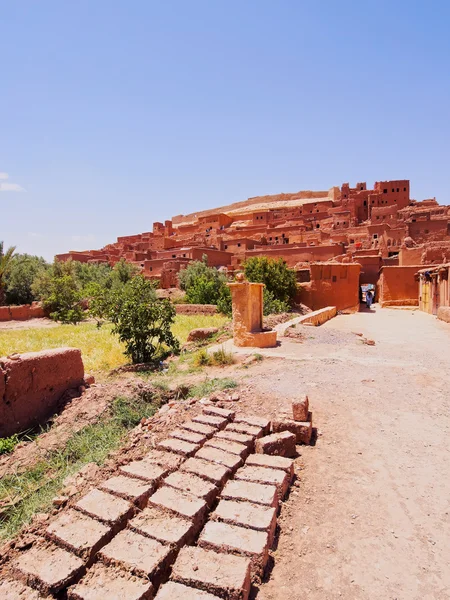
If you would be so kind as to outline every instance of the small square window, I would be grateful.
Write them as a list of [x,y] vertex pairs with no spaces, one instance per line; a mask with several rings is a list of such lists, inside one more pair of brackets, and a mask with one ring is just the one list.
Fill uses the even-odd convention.
[[398,187],[396,191],[399,192],[399,188]]
[[332,282],[336,282],[337,281],[337,277],[338,276],[334,275],[332,277]]
[[241,247],[241,243],[238,243],[237,246],[240,247]]
[[403,191],[406,192],[406,188],[405,186]]
[[384,189],[383,192],[384,193],[386,194],[388,191],[387,189]]

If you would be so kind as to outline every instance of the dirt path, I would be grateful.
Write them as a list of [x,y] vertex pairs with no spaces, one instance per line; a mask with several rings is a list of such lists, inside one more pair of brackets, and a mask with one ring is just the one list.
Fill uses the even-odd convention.
[[[418,311],[382,310],[375,307],[374,312],[337,317],[320,328],[311,329],[304,344],[286,343],[275,352],[286,352],[293,360],[266,360],[251,370],[248,380],[255,401],[266,411],[276,412],[288,408],[290,400],[304,390],[309,394],[316,426],[320,434],[316,447],[305,447],[299,462],[305,466],[299,487],[294,490],[282,509],[280,538],[270,579],[258,592],[258,600],[304,599],[313,600],[343,599],[442,600],[450,598],[450,476],[450,326]],[[360,332],[376,341],[376,347],[364,346],[352,332]]]

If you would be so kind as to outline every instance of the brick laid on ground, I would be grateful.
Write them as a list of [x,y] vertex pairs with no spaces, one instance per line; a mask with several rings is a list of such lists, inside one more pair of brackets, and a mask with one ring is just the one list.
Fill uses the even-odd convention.
[[112,494],[134,503],[141,508],[145,505],[148,498],[155,490],[157,483],[156,481],[147,482],[127,476],[119,475],[110,478],[99,485],[99,488]]
[[230,554],[222,554],[196,547],[183,547],[173,567],[171,578],[174,581],[215,594],[222,598],[229,600],[248,600],[251,585],[250,572],[250,559]]
[[218,521],[209,521],[205,526],[199,537],[198,544],[200,547],[218,552],[230,553],[238,553],[244,556],[250,557],[252,565],[251,570],[256,575],[262,575],[268,560],[269,540],[268,532],[254,530]]
[[206,441],[208,439],[205,435],[193,432],[182,428],[174,429],[170,434],[170,436],[175,438],[195,444],[203,445]]
[[265,436],[270,432],[270,420],[262,417],[251,415],[252,416],[244,415],[239,415],[239,414],[235,416],[234,422],[239,423],[245,423],[252,426],[261,427],[263,430]]
[[213,436],[217,439],[222,439],[231,441],[239,443],[244,445],[251,450],[253,449],[254,445],[254,437],[231,431],[225,430],[227,431],[221,431]]
[[156,600],[220,600],[220,598],[207,592],[183,585],[175,582],[169,581],[161,587],[155,599]]
[[263,427],[254,426],[244,423],[230,423],[225,429],[225,431],[232,431],[257,438],[262,437],[264,433]]
[[128,523],[128,527],[131,529],[165,544],[170,544],[179,548],[185,544],[191,543],[201,527],[201,525],[196,527],[192,521],[184,518],[169,514],[164,510],[151,506],[146,508]]
[[221,500],[211,516],[211,519],[225,522],[230,524],[266,532],[269,537],[269,548],[271,547],[275,533],[276,527],[276,519],[277,509],[248,502],[238,502],[230,500]]
[[226,481],[230,478],[232,474],[230,470],[224,465],[208,461],[201,458],[193,457],[184,462],[180,468],[181,471],[189,472],[209,481],[219,487],[222,487]]
[[279,498],[283,499],[289,487],[290,480],[289,476],[285,471],[257,466],[245,465],[235,473],[235,479],[254,482],[258,483],[275,485],[277,487]]
[[159,465],[165,468],[165,470],[170,471],[176,470],[180,465],[183,462],[184,458],[175,454],[155,449],[152,449],[148,454],[143,457],[143,461]]
[[215,427],[197,422],[192,421],[188,421],[180,425],[181,428],[185,429],[204,435],[208,438],[212,437],[217,430],[217,427]]
[[153,585],[147,580],[126,574],[122,569],[114,567],[109,567],[101,563],[97,563],[91,568],[83,579],[77,584],[68,590],[68,600],[151,600],[153,597]]
[[205,447],[214,447],[239,456],[245,460],[249,453],[249,450],[247,446],[243,444],[214,436],[205,443]]
[[149,499],[149,505],[166,510],[193,521],[196,526],[204,521],[205,514],[208,506],[204,500],[193,495],[167,486],[163,486],[152,495]]
[[46,536],[68,550],[73,552],[88,561],[92,559],[96,552],[110,540],[113,534],[110,527],[101,522],[73,509],[69,509],[61,514],[58,518],[49,525],[46,531]]
[[219,491],[214,484],[203,479],[193,474],[185,472],[177,471],[168,476],[164,481],[164,485],[170,486],[180,490],[188,492],[205,500],[210,508]]
[[296,455],[296,436],[288,431],[285,431],[281,433],[276,433],[256,440],[255,445],[255,451],[256,453],[280,456],[285,457],[292,457]]
[[75,508],[94,518],[111,525],[120,525],[130,517],[134,510],[133,505],[129,502],[121,498],[116,497],[110,494],[97,489],[93,489],[75,504]]
[[144,460],[130,462],[126,465],[119,467],[120,472],[127,476],[142,480],[156,486],[164,476],[174,469],[170,469],[167,467],[158,465],[158,464]]
[[215,427],[220,430],[224,429],[228,423],[228,419],[222,417],[204,414],[201,414],[191,419],[195,422]]
[[234,473],[238,467],[242,465],[242,460],[239,456],[211,447],[204,447],[196,453],[196,458],[201,458],[224,465]]
[[285,432],[285,431],[293,433],[296,437],[296,443],[301,443],[306,445],[310,444],[312,433],[312,422],[302,422],[291,420],[282,420],[274,420],[272,423],[272,427],[274,432]]
[[187,457],[192,456],[200,447],[199,445],[188,442],[174,438],[166,438],[158,443],[158,449],[165,450]]
[[279,456],[275,456],[263,454],[251,454],[247,459],[245,464],[247,465],[284,470],[289,476],[291,480],[294,475],[294,461],[291,459]]
[[236,480],[228,481],[221,493],[221,498],[240,501],[246,501],[267,506],[278,507],[278,492],[276,486],[272,485],[266,485],[252,482]]
[[292,410],[293,420],[302,422],[308,421],[309,403],[308,395],[301,399],[292,401]]
[[106,564],[120,566],[136,575],[149,578],[153,584],[157,584],[168,568],[172,559],[174,558],[174,552],[173,548],[129,529],[125,529],[115,536],[110,543],[103,548],[99,553],[99,558]]
[[85,569],[83,561],[78,557],[57,546],[50,545],[45,547],[41,546],[36,546],[21,554],[17,561],[13,564],[13,568],[18,574],[29,585],[36,588],[45,593],[56,593],[72,583],[76,580],[83,574]]
[[6,580],[0,581],[0,596],[1,600],[40,600],[44,598],[38,591],[31,588],[18,581]]
[[207,406],[203,408],[203,413],[209,415],[221,417],[225,418],[231,421],[234,419],[235,415],[235,411],[229,410],[218,407],[211,405],[213,406]]

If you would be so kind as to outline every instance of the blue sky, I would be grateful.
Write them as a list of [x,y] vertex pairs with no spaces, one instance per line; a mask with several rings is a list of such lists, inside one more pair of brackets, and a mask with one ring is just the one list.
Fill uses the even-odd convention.
[[326,188],[348,182],[410,178],[412,196],[418,199],[435,196],[442,203],[450,203],[450,65],[450,3],[417,1],[247,0],[78,0],[0,1],[0,238],[20,251],[51,256],[72,249],[98,248],[119,236],[151,230],[152,222],[261,194]]

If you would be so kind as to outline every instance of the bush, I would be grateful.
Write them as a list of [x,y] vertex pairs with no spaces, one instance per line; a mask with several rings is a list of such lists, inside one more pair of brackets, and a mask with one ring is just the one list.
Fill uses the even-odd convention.
[[77,323],[84,319],[84,313],[82,305],[82,295],[75,274],[75,267],[72,261],[63,262],[59,262],[55,260],[50,269],[39,272],[34,281],[32,287],[32,293],[41,300],[44,307],[50,314],[52,319],[66,323]]
[[249,282],[257,282],[265,284],[267,292],[272,294],[268,297],[268,301],[277,300],[289,305],[292,303],[296,295],[297,287],[295,271],[288,268],[283,259],[271,259],[264,257],[253,257],[247,260],[244,264],[244,273]]
[[217,304],[226,285],[227,279],[225,275],[219,272],[216,268],[207,266],[206,257],[201,261],[193,261],[184,269],[179,274],[179,282],[181,289],[186,292],[186,299],[187,303],[196,304]]
[[217,303],[217,308],[219,312],[229,317],[233,316],[232,315],[232,300],[230,288],[228,286],[224,285],[220,291],[220,294]]
[[5,276],[6,292],[6,304],[29,304],[34,301],[36,297],[32,290],[32,284],[39,273],[48,269],[50,265],[41,257],[24,254],[17,254],[12,257]]
[[125,354],[130,357],[134,364],[154,362],[162,359],[170,353],[179,351],[179,343],[172,333],[171,328],[177,313],[171,302],[165,299],[157,300],[153,284],[141,275],[137,275],[112,295],[108,311],[108,315],[114,326],[113,331],[125,345]]
[[286,302],[279,300],[275,298],[273,293],[266,288],[264,288],[263,293],[263,315],[265,316],[273,314],[277,314],[287,312],[289,312],[291,309],[290,305]]

